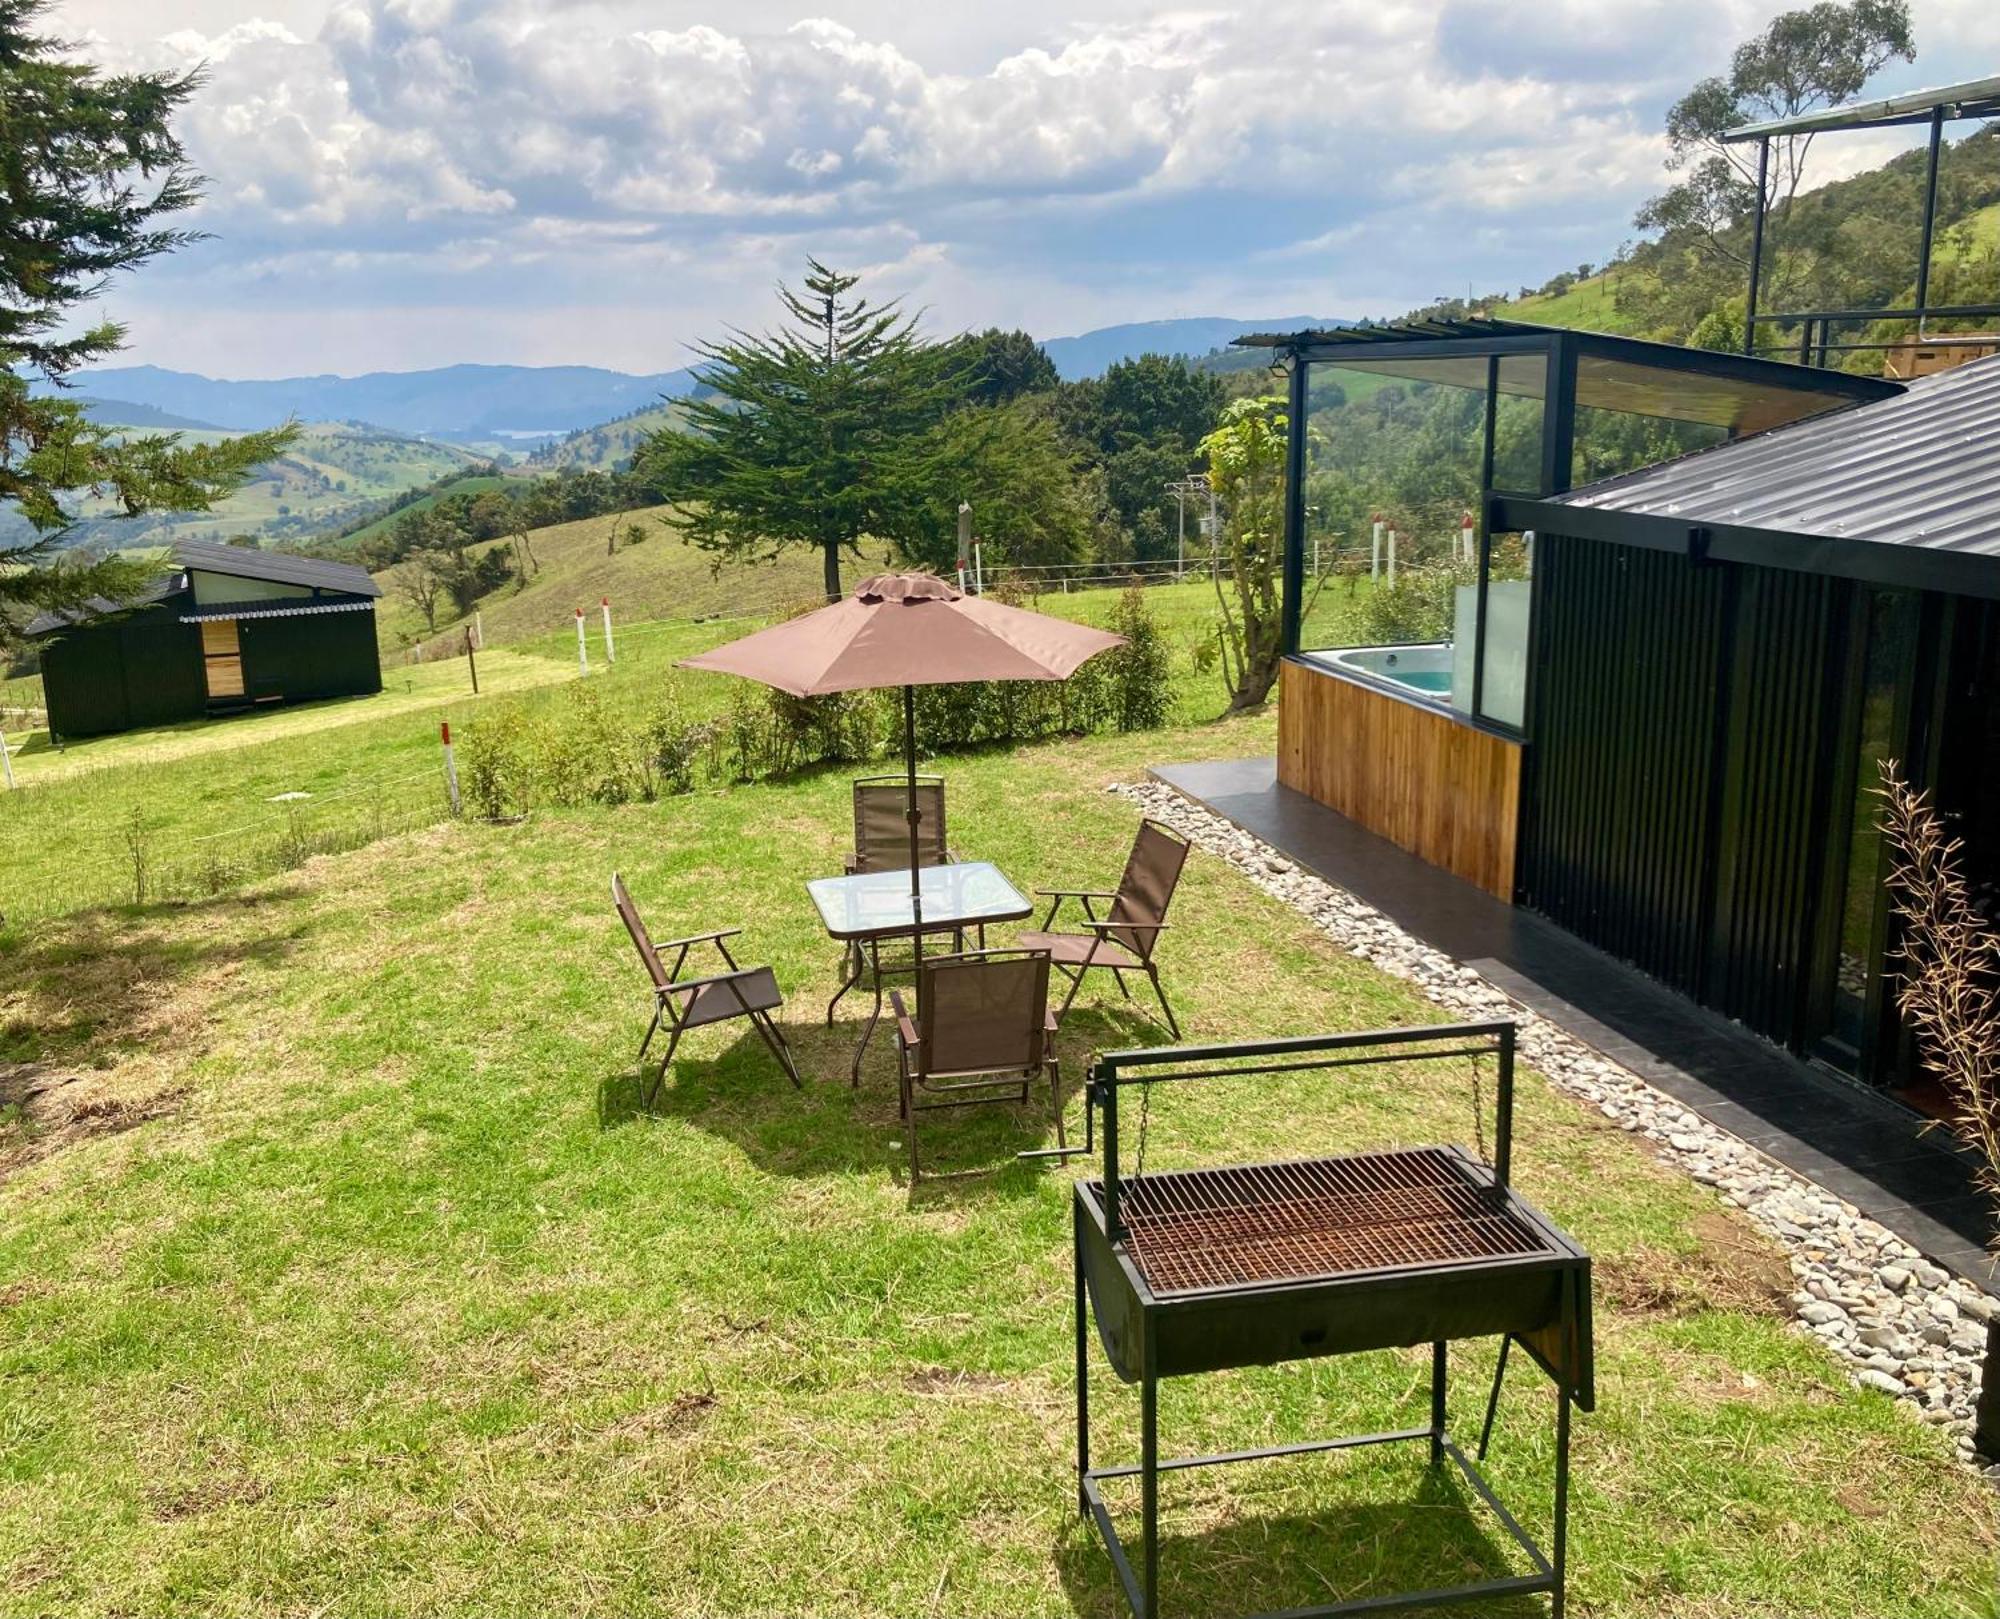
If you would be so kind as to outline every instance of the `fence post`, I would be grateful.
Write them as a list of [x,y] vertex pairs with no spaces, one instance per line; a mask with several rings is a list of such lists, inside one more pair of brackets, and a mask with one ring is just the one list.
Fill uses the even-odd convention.
[[605,660],[608,666],[615,662],[615,657],[611,611],[607,595],[601,599],[601,605],[605,654]]
[[1393,526],[1387,529],[1387,562],[1386,583],[1391,588],[1395,587],[1397,575],[1397,531]]
[[584,609],[579,605],[575,611],[575,621],[580,675],[587,676],[589,667],[587,651]]
[[1469,510],[1462,513],[1460,529],[1460,548],[1464,561],[1471,562],[1476,560],[1476,546],[1474,536],[1474,520],[1473,515]]
[[5,781],[9,790],[13,790],[16,784],[11,765],[11,759],[6,741],[4,720],[0,720],[0,771],[4,771]]
[[465,641],[465,651],[468,661],[473,695],[479,695],[479,688],[475,656],[474,638],[472,632],[468,630]]
[[1381,573],[1384,524],[1380,514],[1376,513],[1372,518],[1372,547],[1370,581],[1379,579]]
[[448,721],[441,722],[441,736],[444,767],[450,812],[456,818],[461,811],[459,782],[455,762],[455,756]]

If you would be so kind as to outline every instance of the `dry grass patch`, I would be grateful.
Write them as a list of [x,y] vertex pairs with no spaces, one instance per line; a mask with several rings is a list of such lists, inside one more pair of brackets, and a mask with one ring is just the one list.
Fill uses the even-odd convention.
[[1649,1244],[1607,1257],[1593,1266],[1598,1295],[1613,1308],[1643,1315],[1683,1316],[1705,1310],[1734,1310],[1789,1319],[1794,1282],[1789,1261],[1781,1249],[1732,1210],[1716,1207],[1697,1212],[1687,1229],[1692,1246],[1671,1249]]

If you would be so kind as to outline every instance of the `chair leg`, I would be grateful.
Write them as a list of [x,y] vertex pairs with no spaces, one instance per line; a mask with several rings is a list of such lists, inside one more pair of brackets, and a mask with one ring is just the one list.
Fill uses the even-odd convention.
[[1123,971],[1114,967],[1112,970],[1119,989],[1124,998],[1128,1000],[1132,999],[1132,993]]
[[1068,1014],[1069,1010],[1081,987],[1084,975],[1079,969],[1071,976],[1070,987],[1056,1015],[1056,1022],[1059,1027]]
[[671,1026],[668,1043],[653,1083],[642,1104],[644,1110],[650,1111],[658,1097],[683,1031],[678,1023]]
[[660,1028],[662,1009],[657,997],[652,1021],[638,1051],[636,1060],[643,1062],[652,1040]]
[[1046,1062],[1050,1083],[1051,1105],[1057,1136],[1059,1149],[1067,1150],[1061,1089],[1059,1061],[1051,1055]]
[[753,1014],[751,1020],[796,1089],[802,1089],[802,1082],[795,1065],[788,1043],[774,1020],[766,1013]]
[[1149,961],[1146,970],[1167,1021],[1170,1032],[1175,1040],[1179,1040],[1181,1036],[1176,1019],[1164,993],[1164,989],[1156,968]]

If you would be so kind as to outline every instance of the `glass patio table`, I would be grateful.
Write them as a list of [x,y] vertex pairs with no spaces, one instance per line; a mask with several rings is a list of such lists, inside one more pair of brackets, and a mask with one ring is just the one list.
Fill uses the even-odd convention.
[[[911,970],[910,963],[883,962],[883,943],[914,939],[918,926],[912,903],[908,868],[810,880],[807,889],[829,935],[848,947],[847,975],[828,1007],[829,1026],[838,1001],[865,976],[872,978],[874,1003],[854,1056],[850,1080],[858,1086],[861,1064],[883,1007],[885,974]],[[982,948],[986,923],[1027,919],[1033,904],[990,862],[964,862],[919,868],[922,933],[951,932],[961,939],[966,929],[976,930]]]

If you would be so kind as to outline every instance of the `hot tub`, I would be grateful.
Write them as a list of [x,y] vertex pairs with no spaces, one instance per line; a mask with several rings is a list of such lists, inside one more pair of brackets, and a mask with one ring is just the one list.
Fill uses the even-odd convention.
[[1402,693],[1444,707],[1450,707],[1452,691],[1453,644],[1445,643],[1349,648],[1308,654],[1308,660],[1337,672],[1390,686]]

